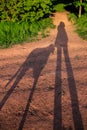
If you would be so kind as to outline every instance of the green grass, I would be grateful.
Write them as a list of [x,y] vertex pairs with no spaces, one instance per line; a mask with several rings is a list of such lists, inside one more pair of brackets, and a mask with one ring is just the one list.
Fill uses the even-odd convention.
[[87,14],[82,15],[79,19],[75,14],[69,14],[69,20],[70,20],[74,23],[76,27],[76,31],[82,39],[87,40]]
[[87,14],[83,15],[80,19],[79,17],[76,22],[77,30],[76,30],[81,37],[86,40],[87,40]]
[[69,13],[68,18],[68,20],[72,22],[73,23],[75,23],[77,19],[77,16],[73,13]]
[[28,42],[33,40],[36,39],[36,38],[38,34],[38,32],[41,32],[42,38],[44,34],[45,37],[45,29],[48,27],[53,28],[54,26],[52,22],[52,19],[48,18],[45,19],[43,19],[43,20],[31,23],[26,22],[18,23],[12,22],[8,22],[4,21],[0,22],[0,47],[2,48],[6,48],[12,46],[12,45],[20,43],[21,44],[26,41],[28,41]]

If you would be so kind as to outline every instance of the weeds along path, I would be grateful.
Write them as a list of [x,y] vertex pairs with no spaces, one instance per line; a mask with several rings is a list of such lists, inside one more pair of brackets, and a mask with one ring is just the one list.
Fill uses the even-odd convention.
[[0,130],[62,130],[60,129],[67,130],[87,130],[87,90],[87,71],[86,73],[87,67],[87,41],[82,40],[75,32],[75,28],[69,20],[68,22],[67,11],[62,13],[55,13],[52,17],[56,26],[56,28],[50,32],[50,36],[39,41],[31,42],[33,43],[28,43],[21,45],[16,45],[11,48],[5,49],[0,49]]

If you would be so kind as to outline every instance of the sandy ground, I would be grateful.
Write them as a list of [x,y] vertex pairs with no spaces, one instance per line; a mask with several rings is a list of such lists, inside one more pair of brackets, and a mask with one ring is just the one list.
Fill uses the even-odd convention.
[[54,14],[53,18],[56,29],[50,31],[50,36],[39,41],[31,43],[25,43],[27,44],[13,46],[12,48],[6,49],[0,49],[0,130],[87,130],[87,41],[82,40],[75,32],[75,28],[68,20],[66,11],[63,13],[58,13]]

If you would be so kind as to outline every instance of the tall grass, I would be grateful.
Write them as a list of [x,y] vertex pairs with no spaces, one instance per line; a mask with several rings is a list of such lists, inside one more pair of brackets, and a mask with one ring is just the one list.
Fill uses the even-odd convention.
[[24,23],[26,24],[22,23],[20,24],[12,22],[1,22],[0,25],[0,46],[4,47],[8,47],[19,42],[23,42],[23,40],[28,36],[26,35],[30,34],[30,30],[28,24],[29,23]]
[[69,14],[69,20],[70,20],[74,23],[76,27],[76,31],[82,39],[87,40],[87,14],[82,15],[79,19],[75,14],[70,13],[72,14]]
[[8,22],[4,21],[0,22],[0,47],[5,48],[6,48],[15,44],[19,43],[23,43],[25,41],[30,41],[36,37],[40,31],[43,32],[44,32],[44,30],[48,27],[54,27],[52,23],[52,20],[49,18],[45,19],[43,19],[43,20],[31,23],[25,22],[18,23],[14,22]]
[[78,34],[84,39],[87,40],[87,14],[83,15],[80,19],[79,17],[76,22],[77,30]]

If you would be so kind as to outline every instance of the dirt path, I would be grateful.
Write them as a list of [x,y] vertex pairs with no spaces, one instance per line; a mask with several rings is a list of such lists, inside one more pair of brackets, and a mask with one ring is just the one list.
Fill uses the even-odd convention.
[[56,13],[53,18],[54,20],[54,24],[56,25],[56,29],[51,31],[50,36],[46,38],[36,42],[23,44],[24,45],[17,45],[11,48],[7,49],[0,50],[0,130],[87,130],[87,41],[82,40],[74,31],[74,26],[68,21],[67,17],[67,13]]

